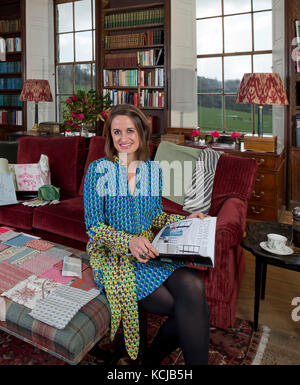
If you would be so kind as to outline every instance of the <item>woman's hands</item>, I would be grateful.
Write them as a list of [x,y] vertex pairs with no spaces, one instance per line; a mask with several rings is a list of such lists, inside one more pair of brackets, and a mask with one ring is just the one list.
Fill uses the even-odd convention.
[[206,217],[210,217],[210,216],[199,211],[197,211],[187,216],[186,219],[197,218],[204,219]]
[[137,260],[138,262],[145,263],[151,258],[154,258],[159,255],[158,251],[157,251],[149,240],[145,237],[133,237],[129,243],[129,248],[132,254]]

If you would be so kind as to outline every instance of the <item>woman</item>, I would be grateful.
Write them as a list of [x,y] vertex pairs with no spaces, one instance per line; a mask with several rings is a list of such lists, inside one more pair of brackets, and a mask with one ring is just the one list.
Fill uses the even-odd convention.
[[[101,291],[106,295],[110,305],[111,315],[111,338],[113,339],[122,318],[126,348],[131,358],[137,359],[139,344],[138,303],[145,311],[168,317],[160,329],[151,346],[145,354],[145,363],[159,364],[161,360],[180,345],[186,364],[208,364],[209,320],[204,284],[196,272],[183,264],[161,262],[154,259],[159,255],[151,242],[155,239],[150,227],[159,228],[183,219],[181,215],[169,215],[163,212],[161,200],[162,184],[162,172],[157,163],[149,161],[149,150],[150,128],[145,115],[136,106],[123,104],[113,107],[106,122],[107,136],[105,148],[106,158],[99,159],[91,163],[86,175],[84,190],[85,221],[89,240],[87,248],[96,283]],[[204,214],[197,212],[187,216],[205,218]]]

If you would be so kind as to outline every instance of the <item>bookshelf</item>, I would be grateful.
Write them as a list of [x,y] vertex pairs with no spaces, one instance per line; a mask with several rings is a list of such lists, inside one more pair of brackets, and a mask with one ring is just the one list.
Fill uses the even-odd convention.
[[24,24],[25,18],[25,0],[5,0],[0,2],[0,83],[0,140],[7,140],[9,133],[13,132],[26,130],[26,116],[23,103],[19,99],[24,78],[25,68],[24,56],[25,46],[25,28]]
[[100,65],[99,74],[99,89],[102,94],[109,93],[114,105],[122,103],[129,103],[140,107],[152,124],[152,140],[158,139],[165,131],[169,121],[168,94],[169,44],[169,23],[170,17],[169,0],[155,2],[147,0],[130,0],[125,2],[121,0],[110,0],[109,2],[105,1],[106,7],[103,6],[104,2],[102,1],[100,24],[100,37],[101,44],[98,61]]

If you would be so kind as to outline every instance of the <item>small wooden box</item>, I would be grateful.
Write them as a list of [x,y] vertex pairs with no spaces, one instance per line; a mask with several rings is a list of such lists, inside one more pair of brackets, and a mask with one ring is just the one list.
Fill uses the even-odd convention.
[[177,144],[184,144],[185,142],[185,137],[184,135],[174,134],[164,134],[166,135],[161,135],[161,141],[168,141]]
[[244,136],[244,149],[247,150],[257,151],[264,152],[276,152],[277,150],[277,136],[268,135],[260,136],[256,135],[258,134],[252,135],[248,134]]

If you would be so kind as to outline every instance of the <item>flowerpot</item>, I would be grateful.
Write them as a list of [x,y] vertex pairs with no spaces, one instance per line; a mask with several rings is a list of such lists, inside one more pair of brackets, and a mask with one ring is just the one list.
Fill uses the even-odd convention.
[[205,139],[199,139],[199,145],[205,145]]
[[80,136],[87,137],[89,136],[89,131],[87,126],[85,125],[83,124],[85,123],[81,123],[80,128]]

